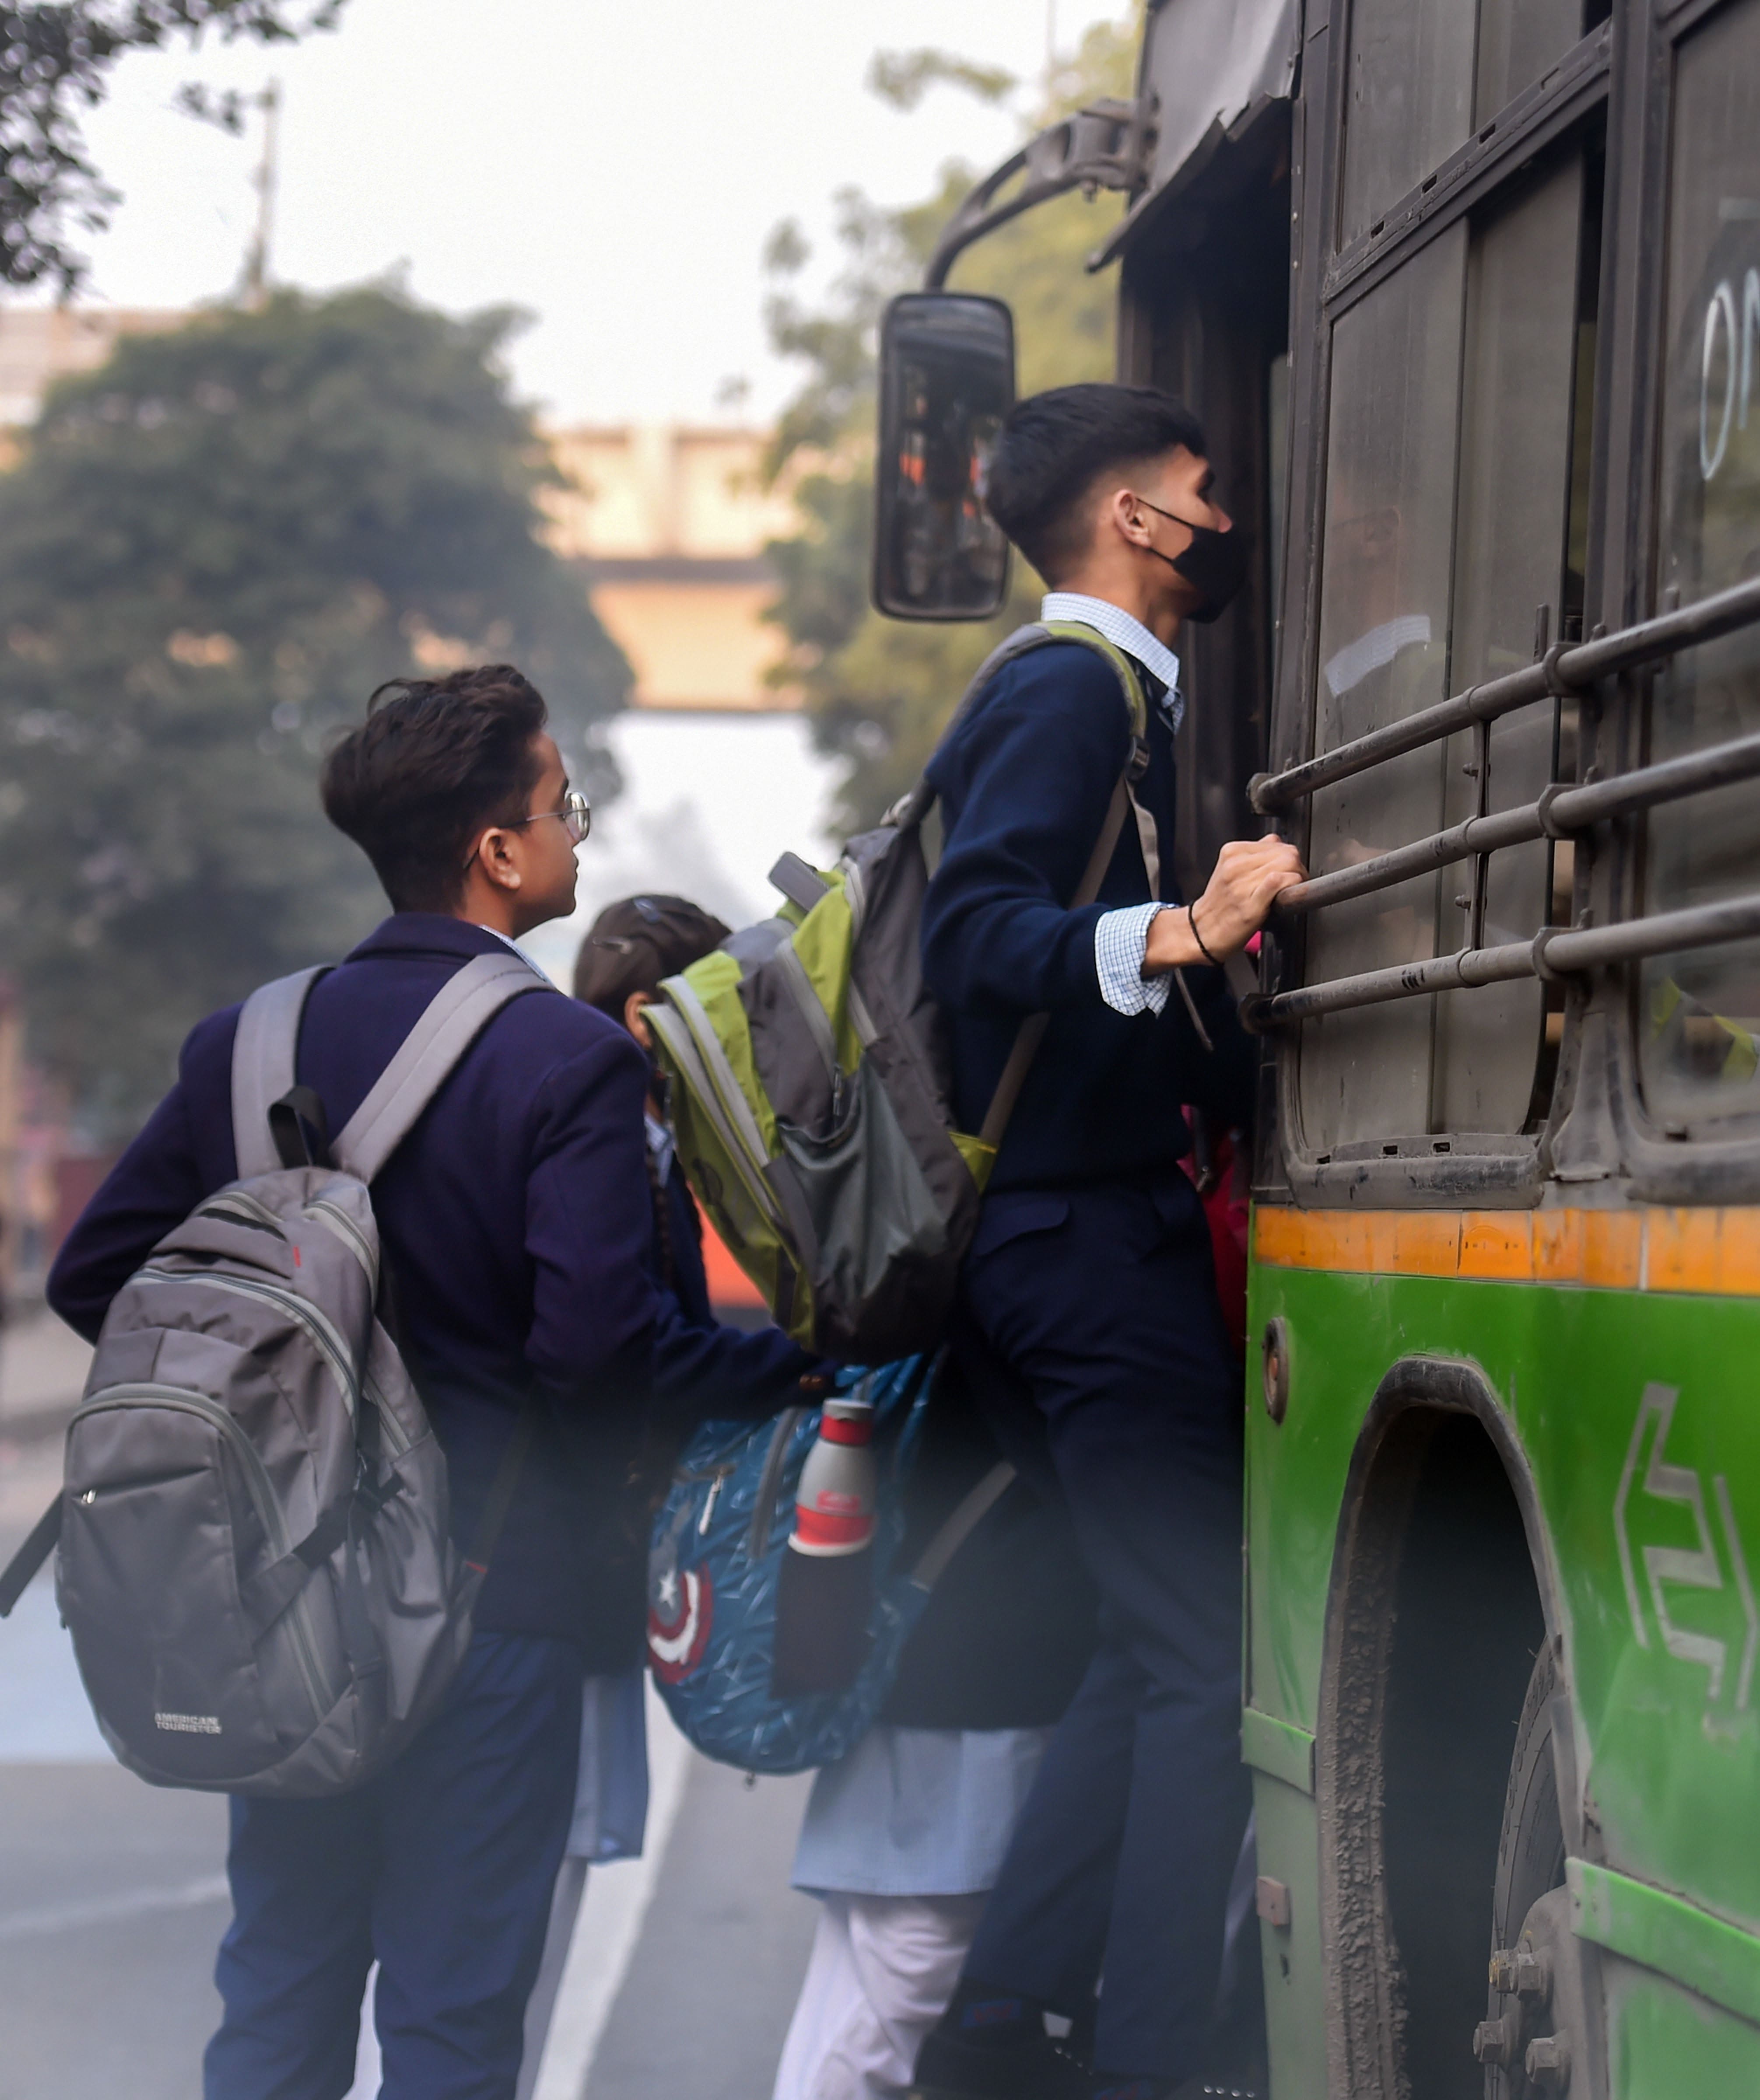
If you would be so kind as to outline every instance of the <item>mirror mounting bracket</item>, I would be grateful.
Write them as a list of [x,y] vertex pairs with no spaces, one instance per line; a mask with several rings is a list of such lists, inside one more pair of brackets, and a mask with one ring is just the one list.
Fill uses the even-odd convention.
[[[1090,196],[1103,188],[1134,195],[1146,186],[1154,140],[1156,98],[1148,94],[1135,101],[1104,97],[1041,132],[978,184],[965,198],[941,234],[925,273],[925,289],[943,289],[953,263],[965,249],[1008,221],[1052,197],[1080,188]],[[1019,174],[1026,178],[1014,192],[999,203],[997,196]]]

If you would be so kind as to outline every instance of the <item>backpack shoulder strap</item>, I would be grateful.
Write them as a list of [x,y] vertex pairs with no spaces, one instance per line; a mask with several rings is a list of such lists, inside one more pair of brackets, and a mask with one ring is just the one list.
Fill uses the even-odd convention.
[[926,1590],[933,1588],[953,1557],[1016,1479],[1016,1469],[1009,1461],[1001,1459],[986,1472],[954,1508],[929,1542],[910,1574],[912,1583]]
[[[1002,668],[1021,656],[1053,642],[1068,642],[1087,647],[1106,660],[1117,674],[1126,703],[1133,743],[1133,765],[1139,772],[1147,756],[1148,700],[1134,664],[1125,651],[1084,623],[1035,621],[1018,627],[985,658],[974,674],[936,746],[943,748],[972,710],[981,694]],[[926,773],[887,814],[885,821],[905,827],[922,823],[935,804],[937,796]]]
[[294,1087],[296,1049],[301,1018],[309,992],[329,966],[318,966],[270,982],[251,994],[241,1011],[234,1043],[231,1078],[232,1123],[237,1178],[243,1180],[274,1171],[281,1163],[271,1130],[269,1109]]
[[[1010,641],[1022,645],[1014,653],[1055,640],[1078,643],[1108,660],[1117,673],[1129,709],[1132,755],[1116,783],[1101,830],[1069,908],[1078,910],[1094,902],[1129,815],[1134,817],[1152,898],[1161,895],[1159,840],[1154,818],[1139,801],[1133,785],[1147,766],[1147,696],[1129,655],[1094,629],[1078,622],[1052,622],[1022,629]],[[980,1141],[993,1152],[998,1149],[1050,1021],[1048,1012],[1028,1016],[1020,1025],[979,1134]],[[1174,972],[1179,990],[1196,1024],[1197,1017],[1182,973]],[[1197,1030],[1206,1049],[1211,1048],[1200,1023]]]
[[455,973],[428,1005],[376,1083],[332,1144],[338,1165],[369,1184],[421,1115],[465,1052],[493,1016],[513,999],[530,992],[555,990],[554,986],[511,952],[477,956]]
[[1039,632],[1046,640],[1077,643],[1103,656],[1112,666],[1123,690],[1130,713],[1133,737],[1141,739],[1147,735],[1148,700],[1134,661],[1125,651],[1092,627],[1077,620],[1038,623]]
[[[999,1146],[1051,1019],[1050,1012],[1033,1013],[1022,1021],[979,1133],[980,1142],[994,1152]],[[1105,819],[1079,886],[1071,901],[1071,910],[1080,910],[1094,902],[1121,835],[1128,811],[1138,806],[1123,774],[1115,784]]]
[[[971,712],[981,693],[1007,663],[1055,638],[1044,624],[1033,621],[1016,629],[986,656],[972,677],[936,744],[937,752],[943,748]],[[913,787],[889,810],[882,821],[906,829],[922,823],[935,805],[937,795],[925,771]]]
[[1122,783],[1135,823],[1152,898],[1158,901],[1161,896],[1160,836],[1152,814],[1144,807],[1135,792],[1135,785],[1147,770],[1148,763],[1147,698],[1134,664],[1125,651],[1096,630],[1080,622],[1048,622],[1047,631],[1054,638],[1077,642],[1102,655],[1112,664],[1122,687],[1130,717],[1132,749]]

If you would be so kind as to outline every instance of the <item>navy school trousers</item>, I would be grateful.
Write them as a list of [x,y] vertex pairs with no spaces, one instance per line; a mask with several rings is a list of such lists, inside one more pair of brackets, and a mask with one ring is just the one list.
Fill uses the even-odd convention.
[[1174,2080],[1194,2071],[1216,1999],[1227,1898],[1251,1801],[1240,1758],[1243,1379],[1218,1306],[1207,1224],[1192,1183],[1178,1171],[1155,1186],[1002,1192],[988,1198],[965,1272],[957,1343],[993,1430],[1026,1475],[1067,1503],[1081,1554],[1102,1594],[1101,1647],[1050,1744],[965,1965],[967,1978],[1076,2014],[1101,1982],[1094,2062],[1103,2072]]
[[479,1632],[443,1706],[395,1763],[360,1789],[301,1802],[233,1798],[228,1868],[236,1915],[220,1948],[215,1974],[225,2015],[205,2055],[204,2100],[342,2100],[352,2083],[363,1991],[371,1962],[379,1961],[375,2018],[383,2057],[382,2100],[513,2100],[520,2063],[524,2010],[539,1967],[552,1895],[569,1827],[577,1779],[584,1662],[574,1643],[542,1635]]

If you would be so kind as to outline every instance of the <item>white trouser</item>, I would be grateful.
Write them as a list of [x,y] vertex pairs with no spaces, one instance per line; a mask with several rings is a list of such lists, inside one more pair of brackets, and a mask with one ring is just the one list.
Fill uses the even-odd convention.
[[851,1895],[835,1893],[824,1896],[807,1973],[783,2050],[772,2100],[894,2100],[909,2084],[919,2044],[949,2003],[985,1899],[982,1895],[944,1897]]

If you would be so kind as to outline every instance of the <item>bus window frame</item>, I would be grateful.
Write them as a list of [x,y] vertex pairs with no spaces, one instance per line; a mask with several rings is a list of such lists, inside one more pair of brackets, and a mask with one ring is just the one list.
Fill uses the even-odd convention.
[[[1255,540],[1255,568],[1239,604],[1214,624],[1187,624],[1178,646],[1188,707],[1178,751],[1175,868],[1183,893],[1196,894],[1207,879],[1222,843],[1255,829],[1246,783],[1263,763],[1275,689],[1274,646],[1279,606],[1271,588],[1270,475],[1289,465],[1269,461],[1269,413],[1241,373],[1265,363],[1275,329],[1271,311],[1289,293],[1286,265],[1271,296],[1240,280],[1224,285],[1193,260],[1227,245],[1242,211],[1263,220],[1295,179],[1289,104],[1270,104],[1240,136],[1220,149],[1183,196],[1179,228],[1200,230],[1170,245],[1152,220],[1126,252],[1121,290],[1119,374],[1128,382],[1154,385],[1202,404],[1223,501]],[[1224,710],[1205,704],[1211,693],[1232,696]],[[1281,340],[1288,354],[1287,311]],[[1238,990],[1251,983],[1244,968]]]
[[[1658,606],[1666,236],[1678,52],[1712,17],[1760,0],[1617,0],[1612,15],[1347,250],[1334,250],[1349,31],[1346,7],[1316,24],[1305,46],[1303,95],[1294,112],[1289,535],[1306,560],[1285,567],[1268,762],[1275,772],[1309,757],[1316,680],[1332,323],[1338,315],[1596,108],[1605,108],[1608,181],[1604,207],[1585,600],[1585,631],[1619,628],[1654,615]],[[1395,1208],[1522,1207],[1538,1204],[1549,1185],[1620,1181],[1630,1199],[1690,1204],[1760,1198],[1760,1138],[1749,1122],[1702,1136],[1665,1132],[1647,1114],[1639,1083],[1634,968],[1603,971],[1568,996],[1550,1117],[1540,1137],[1506,1140],[1491,1151],[1466,1152],[1454,1132],[1400,1144],[1395,1156],[1328,1162],[1300,1149],[1295,1057],[1286,1048],[1267,1058],[1258,1160],[1254,1192],[1263,1200],[1312,1205],[1345,1200]],[[1572,917],[1607,925],[1638,910],[1640,818],[1610,826],[1577,852]],[[1614,679],[1583,704],[1577,766],[1609,774],[1643,762],[1649,674]],[[1261,971],[1267,990],[1302,982],[1305,946],[1301,923],[1274,927]]]
[[[1642,619],[1658,610],[1664,512],[1662,429],[1667,351],[1664,302],[1671,260],[1667,246],[1678,64],[1681,48],[1715,18],[1760,0],[1670,0],[1640,12],[1643,50],[1632,55],[1623,121],[1629,194],[1637,199],[1637,219],[1610,262],[1616,273],[1612,386],[1623,415],[1622,450],[1633,470],[1608,475],[1604,540],[1608,571],[1626,585],[1601,618]],[[1603,1039],[1602,1070],[1590,1061],[1570,1113],[1561,1123],[1558,1147],[1566,1167],[1603,1158],[1610,1173],[1625,1171],[1633,1199],[1691,1205],[1760,1199],[1760,1136],[1753,1118],[1727,1123],[1704,1136],[1674,1136],[1647,1112],[1642,1088],[1638,1035],[1638,972],[1631,968],[1601,973],[1581,1003],[1586,1026]],[[1601,923],[1642,907],[1642,818],[1615,825],[1590,873],[1586,902]],[[1642,761],[1647,729],[1650,677],[1640,674],[1622,680],[1601,712],[1602,772]]]
[[[1480,209],[1544,152],[1561,148],[1605,109],[1609,139],[1630,69],[1628,1],[1585,35],[1541,80],[1525,89],[1351,244],[1337,247],[1348,80],[1349,9],[1341,7],[1308,38],[1292,148],[1293,202],[1297,220],[1290,315],[1290,479],[1285,513],[1290,547],[1306,549],[1305,561],[1285,563],[1271,712],[1271,770],[1278,771],[1310,756],[1315,724],[1333,330],[1338,319],[1463,217]],[[1508,1136],[1441,1132],[1392,1139],[1380,1156],[1337,1159],[1304,1148],[1295,1043],[1279,1044],[1261,1100],[1276,1102],[1275,1144],[1263,1127],[1254,1177],[1258,1198],[1314,1206],[1350,1201],[1397,1208],[1532,1207],[1540,1202],[1553,1167],[1554,1133],[1577,1095],[1583,1001],[1568,999],[1550,1114],[1545,1132]],[[1620,329],[1612,270],[1623,217],[1611,179],[1603,218],[1602,296],[1592,436],[1585,625],[1606,620],[1603,518],[1609,478],[1610,354]],[[1304,924],[1275,922],[1263,957],[1262,982],[1268,990],[1302,983],[1307,960]],[[1309,816],[1304,807],[1290,827],[1305,848]],[[1594,735],[1585,734],[1580,766],[1594,761]],[[1315,109],[1325,112],[1321,138],[1313,139]],[[1589,856],[1579,855],[1579,903]]]

